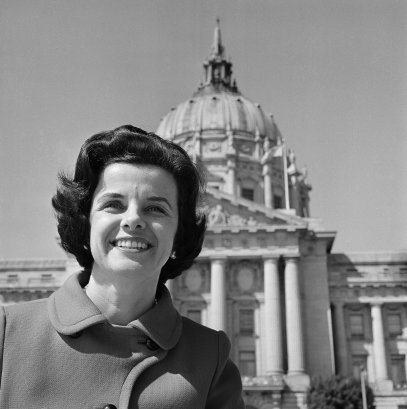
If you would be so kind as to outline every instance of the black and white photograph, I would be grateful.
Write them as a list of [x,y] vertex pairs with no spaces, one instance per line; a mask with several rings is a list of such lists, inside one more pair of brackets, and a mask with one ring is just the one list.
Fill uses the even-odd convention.
[[407,0],[0,0],[0,408],[9,409],[171,409],[407,409]]

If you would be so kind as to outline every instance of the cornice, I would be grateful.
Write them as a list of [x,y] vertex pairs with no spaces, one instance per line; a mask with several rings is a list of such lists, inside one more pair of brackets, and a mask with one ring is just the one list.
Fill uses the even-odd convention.
[[236,233],[242,232],[255,233],[272,233],[278,231],[294,232],[305,229],[302,227],[290,225],[264,224],[257,224],[259,225],[251,226],[245,225],[241,226],[229,225],[213,225],[207,227],[207,232],[218,234],[223,232]]
[[17,270],[15,271],[40,270],[50,270],[48,269],[57,270],[65,270],[68,260],[66,259],[50,259],[42,258],[40,259],[0,259],[0,272]]
[[211,249],[204,248],[198,257],[198,260],[207,259],[218,259],[222,257],[226,257],[228,259],[257,259],[278,258],[281,256],[288,258],[300,258],[300,253],[297,246],[287,246],[285,247],[263,248],[253,249],[233,248],[221,249],[217,248]]
[[404,264],[407,272],[407,251],[402,250],[400,251],[390,251],[368,252],[357,252],[337,253],[333,253],[328,256],[328,260],[330,265],[345,265],[349,264],[368,265],[380,264],[381,266],[383,263],[392,264]]

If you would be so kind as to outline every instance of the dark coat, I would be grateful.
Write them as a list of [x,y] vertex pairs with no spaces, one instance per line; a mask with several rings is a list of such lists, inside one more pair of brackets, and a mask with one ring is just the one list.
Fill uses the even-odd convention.
[[111,325],[86,295],[82,288],[85,278],[83,274],[76,274],[67,279],[65,284],[47,299],[3,307],[0,311],[0,354],[1,368],[0,407],[12,409],[48,408],[53,409],[104,408],[108,403],[120,409],[243,409],[244,405],[241,395],[241,380],[237,367],[229,360],[230,343],[224,333],[212,330],[180,316],[173,306],[170,295],[163,285],[160,289],[162,294],[157,304],[137,320],[126,326]]

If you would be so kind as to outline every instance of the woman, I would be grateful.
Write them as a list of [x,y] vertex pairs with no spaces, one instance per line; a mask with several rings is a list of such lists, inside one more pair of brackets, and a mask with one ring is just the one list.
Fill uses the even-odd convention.
[[197,204],[203,185],[199,172],[181,147],[127,124],[114,130],[94,135],[85,142],[79,154],[73,179],[61,174],[58,190],[52,201],[56,211],[62,247],[75,256],[84,271],[73,275],[47,300],[41,300],[4,307],[0,319],[1,369],[0,408],[54,408],[239,409],[244,407],[241,395],[241,382],[237,368],[228,358],[230,343],[224,333],[211,330],[181,316],[175,309],[164,283],[190,267],[201,249],[205,230],[205,217],[197,213]]

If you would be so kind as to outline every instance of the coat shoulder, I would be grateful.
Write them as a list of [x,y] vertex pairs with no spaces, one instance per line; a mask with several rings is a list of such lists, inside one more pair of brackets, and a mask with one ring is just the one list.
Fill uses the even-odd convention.
[[198,323],[186,317],[182,317],[183,323],[183,336],[188,338],[190,341],[197,340],[201,349],[204,342],[211,346],[212,348],[218,346],[222,349],[227,349],[227,352],[229,352],[230,346],[230,342],[226,334],[222,331],[218,331]]
[[47,312],[47,306],[48,298],[43,298],[45,299],[40,299],[8,305],[3,307],[4,308],[4,312],[6,316],[11,318],[16,317],[23,320],[25,316],[26,317],[31,319],[36,316],[42,311]]
[[183,330],[185,331],[194,333],[198,334],[202,336],[213,337],[217,337],[218,331],[215,330],[203,325],[196,322],[184,316],[182,316],[183,326]]
[[5,306],[2,309],[2,325],[8,329],[8,336],[16,336],[17,338],[29,333],[35,328],[41,328],[45,332],[46,328],[50,327],[49,323],[47,306],[48,302],[47,298],[44,299],[34,300],[33,301],[23,302]]

